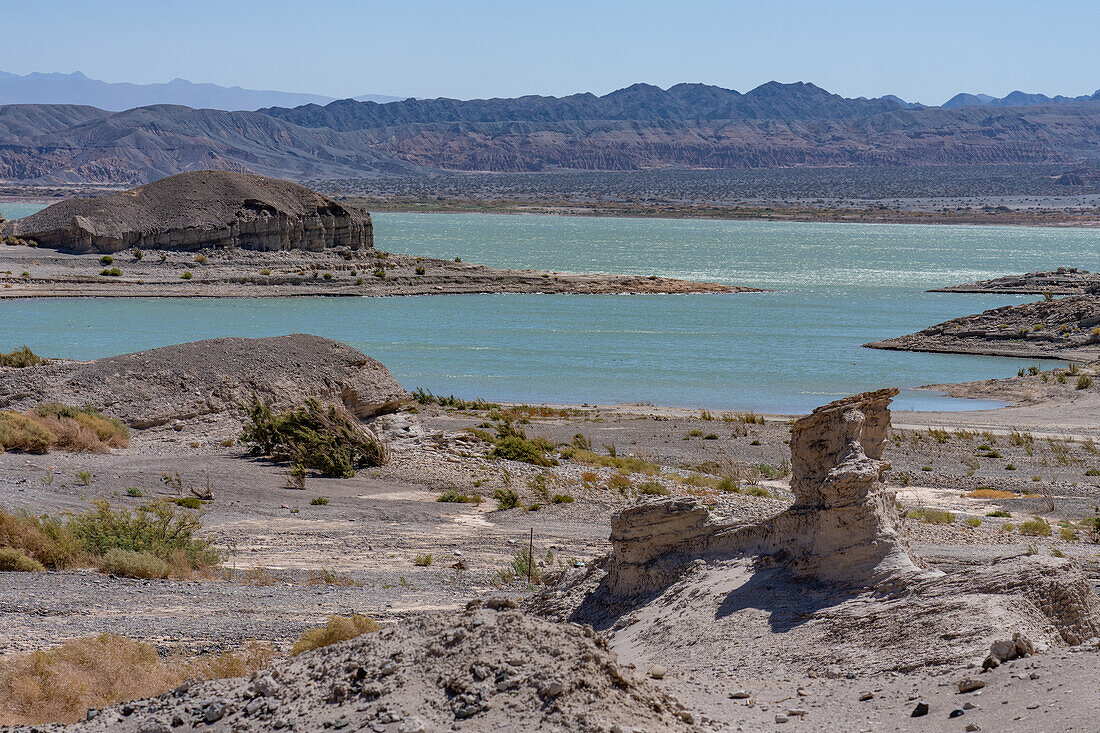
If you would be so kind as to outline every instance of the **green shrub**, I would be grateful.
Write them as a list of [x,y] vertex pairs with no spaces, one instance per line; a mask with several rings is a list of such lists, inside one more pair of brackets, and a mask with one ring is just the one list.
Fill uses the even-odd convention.
[[180,277],[181,279],[186,280],[190,280],[194,277],[190,271],[185,271]]
[[25,554],[21,551],[10,547],[0,547],[0,571],[13,572],[42,572],[46,569],[41,563]]
[[112,256],[108,255],[103,255],[100,259],[100,263],[106,266],[111,265],[114,261]]
[[108,551],[99,561],[99,567],[104,572],[119,576],[146,579],[160,579],[167,578],[171,573],[172,568],[166,561],[148,551],[134,551],[115,548]]
[[766,488],[758,486],[750,486],[743,491],[742,493],[752,496],[761,497],[771,497],[770,492]]
[[1076,385],[1076,390],[1082,390],[1087,389],[1092,387],[1093,381],[1091,377],[1087,375],[1079,375]]
[[956,518],[954,514],[948,511],[929,509],[912,509],[906,515],[910,518],[919,520],[925,523],[934,524],[950,524],[954,522]]
[[145,496],[145,492],[141,489],[137,487],[128,487],[126,491],[127,496],[132,497],[141,497]]
[[179,507],[197,510],[202,508],[203,504],[201,500],[196,497],[181,497],[179,498],[172,498],[172,503]]
[[1045,519],[1036,516],[1032,519],[1021,523],[1019,527],[1020,534],[1031,536],[1040,536],[1044,537],[1052,535],[1052,529],[1049,523]]
[[329,500],[324,497],[314,497],[310,502],[311,505],[318,506],[326,506],[329,504]]
[[25,344],[19,348],[9,353],[0,353],[0,367],[5,367],[22,368],[39,365],[48,364],[49,360],[38,356],[31,351]]
[[987,517],[1004,518],[1008,518],[1012,516],[1010,512],[1003,510],[996,510],[986,514]]
[[426,567],[431,566],[433,562],[433,555],[429,553],[430,554],[419,554],[415,556],[413,561],[415,566]]
[[99,274],[102,276],[115,277],[120,277],[123,273],[118,267],[101,270]]
[[551,502],[555,504],[569,503],[573,503],[575,499],[571,496],[566,494],[556,494],[552,496]]
[[113,549],[150,553],[168,563],[185,564],[192,569],[200,569],[217,564],[221,558],[211,539],[200,539],[195,535],[203,527],[199,515],[165,500],[147,503],[133,510],[126,507],[112,509],[106,500],[95,501],[93,510],[71,517],[67,527],[80,539],[86,552],[97,557],[103,557]]
[[670,490],[659,482],[653,481],[648,481],[637,485],[637,494],[644,495],[667,496],[671,494]]
[[597,454],[589,450],[577,449],[572,451],[569,457],[573,460],[590,465],[613,468],[632,473],[641,473],[652,476],[660,473],[660,466],[637,457],[607,456]]
[[448,489],[437,498],[437,502],[460,503],[465,503],[480,504],[482,500],[482,496],[476,493],[469,495],[454,489]]
[[39,423],[22,414],[12,411],[2,411],[0,415],[0,450],[6,451],[42,454],[47,453],[50,447],[56,443],[58,439],[54,433]]
[[972,527],[976,527],[980,526],[982,522],[980,518],[976,517],[968,517],[964,520],[967,525]]
[[519,496],[515,491],[509,488],[495,489],[493,496],[497,503],[498,510],[509,510],[519,506]]
[[250,450],[253,455],[266,456],[277,462],[292,463],[317,471],[323,476],[349,478],[353,476],[357,467],[382,465],[386,459],[386,452],[382,444],[362,430],[350,415],[334,406],[325,407],[315,399],[307,399],[302,405],[282,413],[274,414],[269,404],[262,402],[254,395],[252,404],[245,408],[248,420],[240,439]]
[[416,266],[415,270],[415,274],[420,276],[424,275],[426,271],[425,267],[421,266]]

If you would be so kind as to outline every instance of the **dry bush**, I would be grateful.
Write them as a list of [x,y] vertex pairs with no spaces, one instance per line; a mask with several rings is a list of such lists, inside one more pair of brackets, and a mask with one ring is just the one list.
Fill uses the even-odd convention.
[[275,655],[270,645],[254,643],[240,650],[217,655],[160,657],[152,646],[114,634],[103,635],[73,640],[52,649],[0,658],[0,724],[32,724],[48,722],[72,723],[82,718],[88,708],[96,708],[124,701],[154,696],[170,690],[188,678],[210,679],[243,675],[267,666]]
[[115,548],[110,550],[99,559],[98,563],[101,570],[106,573],[126,577],[146,579],[161,579],[166,578],[172,573],[172,566],[164,560],[149,552],[126,550]]
[[41,454],[47,453],[49,449],[57,440],[57,436],[37,422],[19,413],[11,411],[0,412],[0,450],[7,451]]
[[377,631],[381,628],[379,624],[366,616],[356,614],[350,617],[344,617],[336,615],[331,616],[325,626],[305,630],[293,646],[290,652],[290,656],[296,656],[304,652],[323,647],[357,637],[363,634]]
[[34,517],[25,512],[14,514],[0,509],[0,547],[13,549],[22,553],[49,569],[62,569],[76,566],[84,560],[82,543],[67,526],[58,519],[47,517]]
[[970,492],[966,495],[971,498],[988,499],[994,499],[1017,498],[1017,494],[1009,491],[990,489],[978,489]]
[[29,572],[41,572],[45,570],[44,566],[36,560],[27,556],[21,551],[11,548],[0,547],[0,571]]
[[75,452],[108,453],[110,448],[123,448],[129,445],[129,430],[119,419],[104,416],[92,407],[78,408],[58,403],[43,403],[33,411],[22,414],[10,411],[0,413],[0,450],[41,454],[53,448]]

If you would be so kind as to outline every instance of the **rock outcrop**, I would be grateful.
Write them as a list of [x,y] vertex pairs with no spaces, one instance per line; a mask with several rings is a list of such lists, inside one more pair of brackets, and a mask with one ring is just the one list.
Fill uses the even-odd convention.
[[1100,295],[1085,294],[995,308],[974,315],[953,319],[930,327],[916,333],[866,344],[868,348],[928,352],[957,353],[1089,361],[1100,358]]
[[991,293],[1048,294],[1057,295],[1086,294],[1100,294],[1100,274],[1076,268],[1059,267],[1055,270],[1031,272],[1021,275],[1012,275],[986,280],[934,289],[928,292]]
[[898,390],[885,389],[845,398],[819,408],[792,424],[791,453],[793,503],[784,511],[764,520],[738,521],[717,517],[695,498],[658,499],[628,508],[612,516],[611,553],[581,568],[564,571],[556,584],[532,600],[530,606],[555,619],[590,623],[611,633],[613,647],[678,665],[680,673],[776,674],[781,669],[824,673],[841,665],[864,674],[972,661],[979,664],[992,642],[1009,633],[1019,633],[1041,646],[1082,643],[1100,635],[1100,601],[1079,565],[1067,558],[1019,553],[995,559],[941,546],[931,560],[918,556],[908,545],[892,491],[879,478],[887,465],[881,459],[890,419],[888,405]]
[[111,253],[135,247],[142,249],[194,250],[211,247],[238,247],[243,249],[272,251],[292,249],[320,250],[333,247],[345,247],[355,250],[373,248],[373,230],[369,214],[344,206],[301,185],[251,174],[222,171],[197,171],[171,176],[129,191],[87,199],[68,199],[27,217],[3,224],[0,233],[34,240],[41,246],[78,253]]
[[616,595],[647,593],[665,586],[688,562],[750,554],[773,556],[795,574],[816,579],[865,586],[927,575],[919,562],[913,558],[898,531],[899,520],[893,494],[880,479],[887,465],[880,459],[889,424],[889,403],[899,390],[883,389],[835,401],[796,421],[792,426],[791,455],[793,504],[786,511],[763,522],[746,524],[716,520],[697,500],[677,498],[642,504],[622,511],[612,518],[609,588]]
[[271,338],[222,338],[181,344],[85,362],[60,362],[20,369],[0,369],[0,409],[31,409],[40,402],[54,401],[78,405],[89,405],[120,419],[133,428],[146,429],[175,421],[235,411],[255,395],[282,409],[311,398],[343,406],[362,420],[393,411],[409,397],[383,364],[342,343],[312,335],[300,334]]

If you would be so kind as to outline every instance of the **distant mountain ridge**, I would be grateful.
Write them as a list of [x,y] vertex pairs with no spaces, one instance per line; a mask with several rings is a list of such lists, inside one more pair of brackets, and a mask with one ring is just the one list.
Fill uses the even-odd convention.
[[1073,97],[1068,97],[1060,95],[1049,97],[1043,94],[1032,94],[1019,91],[1014,91],[1002,98],[998,98],[985,94],[975,94],[961,93],[954,96],[941,106],[947,109],[954,109],[965,106],[984,106],[1019,107],[1091,101],[1100,101],[1100,89],[1092,94]]
[[[110,111],[123,111],[137,107],[159,104],[173,104],[191,107],[227,110],[251,110],[274,106],[296,106],[313,103],[328,104],[336,98],[322,95],[229,87],[206,83],[195,83],[178,78],[166,83],[152,84],[111,83],[89,78],[79,71],[68,74],[58,73],[33,73],[22,76],[0,71],[0,104],[66,104],[87,105]],[[379,102],[395,101],[402,98],[383,95],[363,95],[355,99]]]
[[1100,97],[1010,107],[988,104],[943,108],[912,104],[895,97],[847,99],[811,84],[769,82],[744,93],[705,84],[679,84],[666,89],[640,83],[600,96],[588,93],[560,97],[528,96],[510,99],[413,99],[383,104],[350,100],[233,112],[159,104],[114,113],[88,106],[31,104],[0,106],[0,180],[137,184],[187,170],[226,169],[300,180],[430,172],[434,170],[505,172],[576,170],[714,169],[815,167],[970,166],[1021,164],[1100,165]]

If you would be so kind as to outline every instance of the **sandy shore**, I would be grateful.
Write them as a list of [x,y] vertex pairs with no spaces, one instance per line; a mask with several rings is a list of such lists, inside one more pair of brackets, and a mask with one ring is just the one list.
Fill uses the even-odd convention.
[[655,276],[626,276],[607,274],[578,274],[531,270],[504,270],[463,262],[371,251],[301,251],[261,252],[211,249],[200,252],[144,251],[139,260],[130,250],[104,259],[99,255],[78,255],[37,248],[0,245],[0,298],[71,297],[190,297],[397,296],[483,293],[666,294],[760,292],[752,288],[686,281]]

